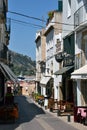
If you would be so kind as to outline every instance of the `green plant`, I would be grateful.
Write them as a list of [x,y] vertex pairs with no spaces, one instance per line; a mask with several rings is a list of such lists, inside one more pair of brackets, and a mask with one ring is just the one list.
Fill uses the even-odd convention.
[[44,96],[38,93],[33,93],[33,95],[32,95],[36,102],[38,102],[39,99],[43,99],[44,97]]
[[54,12],[52,11],[51,10],[48,14],[49,19],[51,19],[53,16]]
[[6,93],[6,97],[10,97],[14,95],[11,93]]

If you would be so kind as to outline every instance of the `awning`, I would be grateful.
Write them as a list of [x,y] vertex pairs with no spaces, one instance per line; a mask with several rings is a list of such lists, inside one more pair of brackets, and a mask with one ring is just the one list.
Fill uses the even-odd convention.
[[0,63],[0,69],[3,74],[7,80],[10,80],[14,82],[17,82],[17,77],[15,75],[7,65],[1,62]]
[[74,79],[87,79],[87,65],[84,66],[76,70],[72,73],[71,74],[71,78]]
[[41,79],[40,84],[46,85],[51,78],[50,76],[45,76]]
[[35,79],[35,82],[40,82],[40,79]]
[[73,72],[74,66],[66,66],[68,67],[64,67],[60,69],[53,74],[57,75],[61,75],[65,73],[70,70],[72,70]]

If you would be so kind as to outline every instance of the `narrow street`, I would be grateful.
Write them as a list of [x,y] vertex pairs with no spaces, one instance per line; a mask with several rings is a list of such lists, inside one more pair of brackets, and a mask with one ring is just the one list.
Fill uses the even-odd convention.
[[48,112],[44,112],[43,109],[34,104],[31,98],[29,97],[22,96],[19,96],[15,97],[15,102],[17,102],[19,107],[19,118],[15,123],[9,124],[0,124],[0,130],[5,130],[3,129],[8,130],[78,130],[76,129],[75,128],[71,126],[66,123],[65,123],[56,117],[53,116],[49,113]]

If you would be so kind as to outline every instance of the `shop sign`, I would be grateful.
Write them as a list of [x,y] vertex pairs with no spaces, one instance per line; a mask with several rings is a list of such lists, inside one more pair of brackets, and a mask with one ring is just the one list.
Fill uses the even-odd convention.
[[65,57],[64,56],[63,65],[64,66],[69,66],[74,65],[74,57],[70,55]]
[[61,52],[57,54],[56,53],[55,58],[57,62],[61,62],[62,61],[64,57],[62,52]]

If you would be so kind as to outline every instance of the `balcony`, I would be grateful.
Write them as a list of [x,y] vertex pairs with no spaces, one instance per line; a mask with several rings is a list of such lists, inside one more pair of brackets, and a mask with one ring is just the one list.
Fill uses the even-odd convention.
[[74,24],[75,28],[79,26],[84,24],[84,26],[87,22],[87,4],[85,4],[79,8],[74,14]]

